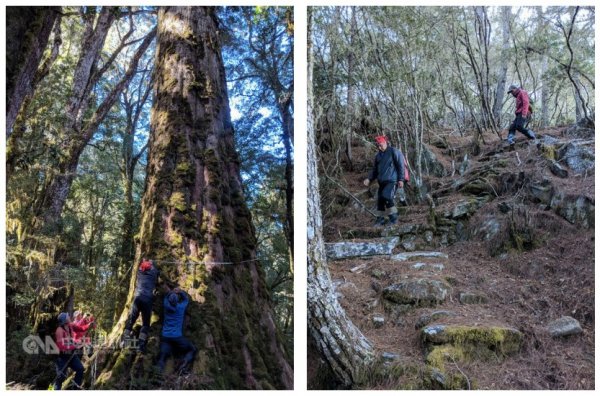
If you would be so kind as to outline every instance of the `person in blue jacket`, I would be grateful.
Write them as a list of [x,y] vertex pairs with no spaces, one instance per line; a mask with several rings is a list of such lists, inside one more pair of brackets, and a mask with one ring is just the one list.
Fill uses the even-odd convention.
[[186,293],[177,288],[175,288],[164,297],[164,318],[161,336],[160,349],[160,355],[158,365],[160,372],[163,373],[167,358],[175,351],[185,356],[179,372],[184,372],[188,371],[196,355],[197,349],[188,339],[183,336],[183,327],[186,308],[189,302],[189,298]]
[[396,224],[398,217],[398,211],[395,205],[394,197],[397,188],[403,188],[406,174],[405,163],[403,154],[397,149],[392,147],[385,136],[377,136],[375,139],[378,150],[373,167],[369,175],[363,182],[365,186],[369,186],[372,181],[376,179],[379,185],[378,193],[376,226],[383,225],[386,223],[385,215],[389,216],[389,220],[390,224]]

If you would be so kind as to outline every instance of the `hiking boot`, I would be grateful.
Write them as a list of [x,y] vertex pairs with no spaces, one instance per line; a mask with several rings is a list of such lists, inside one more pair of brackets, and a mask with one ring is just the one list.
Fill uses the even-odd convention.
[[386,223],[386,219],[383,217],[378,217],[374,224],[374,226],[382,226]]
[[509,144],[509,151],[515,151],[515,143],[513,142]]
[[131,341],[131,331],[129,330],[125,330],[123,334],[119,345],[121,349],[128,348],[130,347]]
[[396,214],[390,214],[389,217],[389,223],[392,224],[396,224],[398,219],[398,215]]

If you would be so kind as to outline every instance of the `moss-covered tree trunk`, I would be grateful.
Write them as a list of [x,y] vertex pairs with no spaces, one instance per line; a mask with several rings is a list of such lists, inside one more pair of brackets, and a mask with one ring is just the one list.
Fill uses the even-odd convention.
[[[307,246],[308,276],[307,288],[308,306],[308,330],[320,353],[330,367],[338,382],[346,388],[356,383],[360,374],[373,358],[373,352],[372,347],[356,326],[351,322],[338,302],[327,265],[322,233],[322,222],[318,181],[316,149],[316,139],[312,114],[313,108],[312,87],[309,85],[308,100],[308,158],[307,163],[308,193],[307,208],[309,216],[307,224],[308,242]],[[308,48],[309,58],[308,81],[312,82],[312,61],[310,28],[311,24],[311,12],[309,8],[309,19]]]
[[6,46],[7,51],[6,58],[6,81],[7,85],[6,120],[6,137],[10,136],[14,122],[25,98],[33,92],[36,72],[39,66],[51,32],[60,11],[60,7],[7,7]]
[[[190,318],[183,332],[199,349],[191,374],[180,384],[162,383],[162,387],[180,387],[194,389],[288,389],[292,387],[292,371],[277,330],[262,271],[255,255],[255,237],[249,210],[245,204],[229,109],[225,76],[214,9],[209,7],[164,7],[159,9],[155,77],[155,95],[152,114],[146,187],[142,203],[141,227],[136,252],[136,262],[145,257],[156,260],[166,278],[176,283],[192,297],[187,312]],[[99,388],[153,388],[160,385],[153,382],[153,361],[159,351],[160,319],[163,295],[156,298],[147,355],[143,355],[127,350],[104,350],[99,357],[100,374],[95,384]],[[132,299],[135,280],[134,271],[126,306],[109,339],[116,341],[120,338]]]

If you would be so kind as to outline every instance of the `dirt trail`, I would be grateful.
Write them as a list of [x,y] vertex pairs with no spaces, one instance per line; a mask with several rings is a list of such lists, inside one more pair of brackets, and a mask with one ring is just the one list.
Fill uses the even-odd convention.
[[[514,152],[495,140],[481,147],[479,156],[470,156],[465,174],[425,179],[436,205],[412,203],[401,209],[401,218],[397,226],[371,227],[374,219],[340,191],[330,202],[324,228],[326,242],[372,241],[376,238],[399,236],[399,242],[392,254],[408,251],[440,251],[449,258],[417,258],[395,262],[389,255],[330,260],[329,265],[340,301],[350,317],[384,357],[388,371],[384,378],[373,374],[363,387],[374,389],[411,388],[440,389],[594,389],[594,169],[577,174],[566,164],[565,147],[569,140],[561,136],[561,130],[548,130],[537,144],[519,140]],[[375,199],[361,184],[373,154],[361,152],[357,146],[355,155],[366,160],[354,165],[360,172],[343,174],[344,185],[372,209]],[[448,175],[452,174],[452,156],[462,159],[461,147],[468,147],[468,142],[455,138],[436,147],[428,146]],[[578,321],[583,331],[579,334],[561,337],[549,336],[548,323],[563,316],[570,316]],[[457,332],[444,342],[430,342],[427,325]],[[558,177],[550,170],[552,157],[568,171],[568,178]],[[444,298],[429,300],[421,294],[424,286],[427,292],[446,294]],[[515,336],[499,335],[499,329],[513,329]],[[393,288],[401,288],[400,297],[393,297]]]

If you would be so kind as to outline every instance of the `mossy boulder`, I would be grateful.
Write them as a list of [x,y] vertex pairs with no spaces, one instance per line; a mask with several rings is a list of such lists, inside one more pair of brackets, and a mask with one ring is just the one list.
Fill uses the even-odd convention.
[[486,327],[476,326],[435,325],[424,328],[421,332],[421,337],[427,348],[427,354],[426,358],[427,368],[423,384],[430,389],[473,389],[477,387],[475,380],[462,371],[456,369],[458,363],[470,362],[474,360],[485,361],[495,361],[516,353],[520,350],[523,339],[522,333],[515,329],[509,327],[491,326]]
[[435,345],[446,344],[457,346],[470,349],[472,353],[481,352],[480,355],[484,355],[489,351],[500,357],[515,354],[520,350],[523,339],[523,334],[516,329],[510,327],[494,326],[476,326],[454,325],[433,325],[422,328],[421,337],[425,345],[435,348]]

